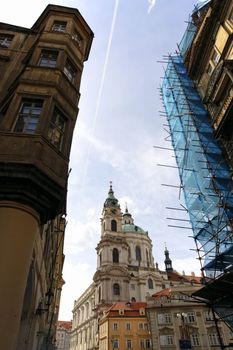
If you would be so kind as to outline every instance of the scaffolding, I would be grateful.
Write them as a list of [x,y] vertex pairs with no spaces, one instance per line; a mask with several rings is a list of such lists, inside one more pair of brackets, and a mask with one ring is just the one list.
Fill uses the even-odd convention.
[[[189,78],[181,54],[169,55],[162,86],[162,95],[176,160],[187,209],[189,214],[195,242],[204,278],[208,280],[214,280],[233,268],[233,235],[232,231],[233,209],[233,184],[230,171],[225,161],[220,148],[214,136],[212,127],[208,119],[208,115],[192,82]],[[232,314],[229,314],[229,320],[233,326]]]

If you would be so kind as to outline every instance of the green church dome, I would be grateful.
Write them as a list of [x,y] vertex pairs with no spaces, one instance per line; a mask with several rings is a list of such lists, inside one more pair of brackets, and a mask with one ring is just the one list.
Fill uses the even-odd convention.
[[147,232],[145,231],[140,227],[136,225],[132,224],[124,224],[123,226],[122,224],[122,228],[123,232],[127,233],[128,232],[132,233],[147,234]]

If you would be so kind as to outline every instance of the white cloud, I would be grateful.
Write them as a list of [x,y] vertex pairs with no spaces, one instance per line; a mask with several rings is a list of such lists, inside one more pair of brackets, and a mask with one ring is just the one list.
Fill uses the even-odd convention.
[[154,6],[155,6],[156,0],[148,0],[149,6],[148,10],[148,14],[149,14]]
[[96,242],[99,237],[99,233],[100,227],[98,220],[98,215],[96,215],[94,219],[90,220],[90,212],[92,217],[95,211],[92,209],[88,209],[86,218],[83,218],[83,221],[81,222],[72,218],[69,219],[66,229],[65,244],[65,254],[77,254],[78,252],[82,252],[87,249],[93,249],[94,250]]
[[179,272],[181,273],[184,271],[186,275],[191,275],[191,272],[194,272],[196,276],[201,276],[200,265],[200,263],[198,259],[196,259],[196,254],[195,252],[195,257],[191,257],[179,259],[174,259],[173,262],[173,268]]

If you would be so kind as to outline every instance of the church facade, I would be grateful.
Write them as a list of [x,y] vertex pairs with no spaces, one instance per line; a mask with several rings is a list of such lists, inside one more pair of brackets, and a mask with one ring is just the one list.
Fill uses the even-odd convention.
[[104,203],[101,221],[101,235],[100,240],[96,248],[97,256],[97,268],[93,278],[93,282],[74,304],[73,315],[73,320],[70,350],[98,349],[99,333],[99,321],[104,311],[110,307],[113,303],[120,302],[145,302],[147,297],[157,292],[163,288],[168,287],[169,283],[166,272],[159,270],[157,264],[155,266],[152,250],[152,242],[147,232],[135,224],[132,216],[129,212],[127,206],[123,214],[120,205],[113,192],[112,185],[110,185],[108,196]]

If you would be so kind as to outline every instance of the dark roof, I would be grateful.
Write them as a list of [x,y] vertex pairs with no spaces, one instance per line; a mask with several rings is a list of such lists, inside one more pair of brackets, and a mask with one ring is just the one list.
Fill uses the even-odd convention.
[[209,302],[213,304],[219,303],[223,305],[224,305],[224,300],[229,300],[229,296],[231,298],[233,303],[233,271],[226,273],[218,278],[209,282],[209,283],[199,290],[197,292],[193,293],[193,296],[202,298]]

